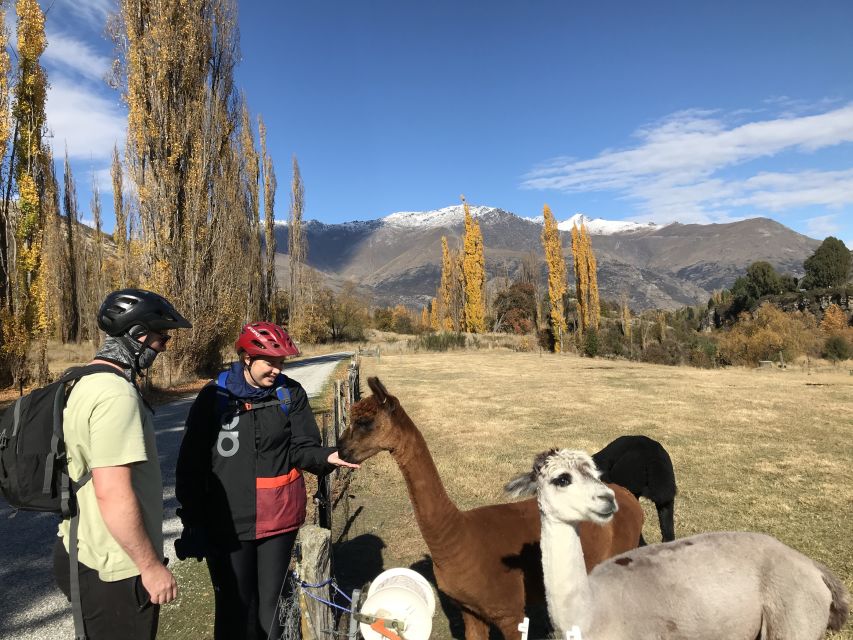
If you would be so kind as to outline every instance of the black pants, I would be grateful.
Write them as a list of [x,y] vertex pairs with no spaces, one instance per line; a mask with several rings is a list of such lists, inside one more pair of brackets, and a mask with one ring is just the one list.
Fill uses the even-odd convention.
[[230,552],[212,553],[206,558],[215,594],[215,620],[214,637],[218,640],[253,640],[280,637],[283,630],[279,622],[278,597],[288,595],[283,591],[297,531],[293,531],[256,541],[240,541],[239,548]]
[[[90,640],[153,640],[157,632],[160,606],[150,604],[148,594],[138,576],[112,582],[105,582],[100,579],[97,571],[78,562],[81,600],[84,625],[87,636]],[[61,538],[57,538],[53,553],[54,573],[58,586],[70,601],[70,559]]]

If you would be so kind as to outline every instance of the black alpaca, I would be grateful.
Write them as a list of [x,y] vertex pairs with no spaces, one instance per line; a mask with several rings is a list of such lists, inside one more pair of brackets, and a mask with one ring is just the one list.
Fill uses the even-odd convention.
[[[669,455],[660,443],[643,435],[626,435],[618,438],[592,456],[602,475],[602,481],[623,486],[638,498],[644,497],[650,500],[656,505],[663,542],[675,540],[674,525],[674,501],[677,491],[673,466]],[[641,535],[639,544],[646,545],[645,541]]]

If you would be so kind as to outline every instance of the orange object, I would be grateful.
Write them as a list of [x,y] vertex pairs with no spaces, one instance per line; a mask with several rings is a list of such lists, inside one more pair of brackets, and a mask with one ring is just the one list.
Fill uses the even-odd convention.
[[369,626],[370,628],[378,633],[384,637],[388,638],[391,640],[404,640],[395,632],[386,628],[385,625],[385,620],[379,619]]
[[280,487],[289,484],[297,479],[301,476],[301,472],[297,469],[293,469],[287,474],[275,477],[261,478],[263,477],[256,478],[256,488],[261,489],[270,489]]

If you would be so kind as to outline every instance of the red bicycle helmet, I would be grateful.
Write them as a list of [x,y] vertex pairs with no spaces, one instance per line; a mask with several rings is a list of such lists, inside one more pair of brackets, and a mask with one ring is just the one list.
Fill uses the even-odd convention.
[[276,324],[269,322],[255,322],[244,325],[238,338],[235,343],[235,348],[238,352],[243,351],[252,357],[259,356],[281,357],[298,355],[299,351],[285,330]]

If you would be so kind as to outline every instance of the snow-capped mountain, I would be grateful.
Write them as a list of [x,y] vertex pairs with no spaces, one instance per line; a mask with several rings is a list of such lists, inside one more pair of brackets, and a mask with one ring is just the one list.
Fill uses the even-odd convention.
[[[729,286],[753,261],[766,260],[783,273],[802,274],[802,261],[812,253],[819,243],[764,217],[725,224],[705,225],[672,223],[666,226],[589,218],[579,213],[559,223],[565,254],[571,256],[570,231],[573,224],[583,222],[591,234],[599,269],[599,283],[604,297],[615,299],[626,290],[634,308],[668,307],[705,302],[713,290]],[[334,224],[309,221],[305,223],[309,264],[321,273],[330,286],[338,286],[345,281],[354,282],[371,295],[375,303],[421,305],[434,296],[441,274],[442,237],[446,237],[451,248],[459,248],[464,230],[464,209],[461,204],[430,211],[400,211],[378,219]],[[544,265],[541,242],[542,218],[524,218],[494,206],[470,206],[471,213],[479,222],[483,234],[487,274],[496,284],[518,276],[523,264],[535,256],[544,275]],[[276,225],[278,252],[286,253],[288,229],[286,225]],[[282,255],[278,262],[286,279],[287,258]],[[569,278],[573,278],[571,259],[568,260]]]
[[586,228],[590,235],[611,235],[615,234],[658,229],[663,226],[650,222],[644,224],[630,221],[612,221],[599,218],[592,219],[581,213],[577,213],[568,219],[558,223],[558,228],[562,231],[570,231],[576,225],[579,229],[582,223]]
[[[455,225],[464,222],[464,206],[460,205],[453,205],[436,210],[421,212],[396,212],[380,219],[383,223],[389,225],[409,227],[438,227]],[[484,218],[498,209],[494,207],[469,205],[469,209],[473,218]]]
[[[421,212],[397,212],[380,219],[383,224],[408,227],[435,227],[450,226],[463,223],[464,217],[464,209],[462,205],[453,205],[436,210]],[[651,222],[643,224],[631,221],[614,221],[597,218],[593,219],[581,213],[577,213],[568,219],[558,223],[558,228],[562,231],[570,231],[574,225],[584,224],[591,235],[607,235],[657,229],[661,226]],[[484,206],[469,206],[472,217],[476,219],[486,219],[490,216],[507,212],[496,207]],[[523,217],[520,219],[541,225],[544,221],[541,217]]]

